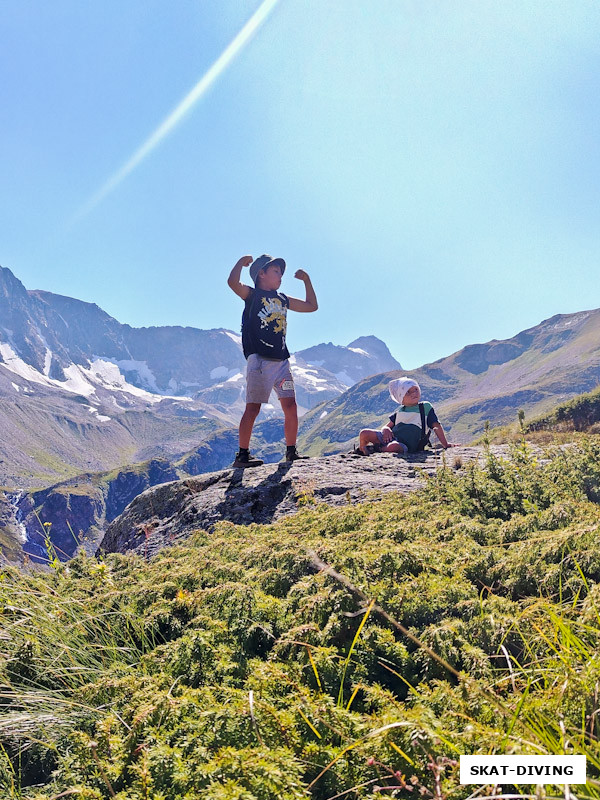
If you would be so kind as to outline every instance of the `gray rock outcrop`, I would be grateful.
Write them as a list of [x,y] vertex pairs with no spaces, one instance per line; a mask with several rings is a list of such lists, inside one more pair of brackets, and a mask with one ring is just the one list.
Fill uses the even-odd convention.
[[[219,520],[244,525],[254,523],[267,524],[297,511],[308,504],[323,502],[332,505],[379,500],[389,492],[408,493],[422,487],[427,475],[431,475],[444,463],[453,468],[481,456],[481,447],[462,447],[446,451],[430,451],[401,458],[393,454],[377,454],[369,457],[341,454],[290,463],[282,462],[245,470],[228,469],[157,486],[138,495],[123,513],[108,526],[99,549],[104,552],[119,552],[136,551],[148,556],[200,529],[210,531]],[[497,446],[494,451],[501,453],[507,448]]]

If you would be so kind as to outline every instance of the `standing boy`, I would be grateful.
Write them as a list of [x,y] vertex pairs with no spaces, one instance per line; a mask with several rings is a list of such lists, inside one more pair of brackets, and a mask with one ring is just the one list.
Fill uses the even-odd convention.
[[[284,413],[284,433],[287,447],[285,460],[292,462],[300,458],[296,449],[298,422],[294,385],[289,363],[289,354],[286,344],[287,309],[302,312],[315,312],[318,307],[316,296],[308,274],[302,270],[297,270],[294,277],[304,282],[306,297],[303,301],[278,292],[286,266],[283,259],[264,254],[254,260],[251,256],[242,256],[232,270],[228,279],[228,285],[245,303],[242,319],[242,342],[244,354],[247,360],[246,405],[239,427],[239,449],[232,466],[242,468],[262,465],[262,460],[250,457],[249,448],[252,429],[262,403],[268,402],[271,390],[275,389]],[[250,265],[250,276],[255,285],[254,289],[240,282],[242,268]]]

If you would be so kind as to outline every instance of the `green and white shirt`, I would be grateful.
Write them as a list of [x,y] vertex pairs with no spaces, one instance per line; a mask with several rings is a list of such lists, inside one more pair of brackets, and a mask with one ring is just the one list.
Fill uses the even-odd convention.
[[[410,452],[415,452],[417,448],[422,435],[421,418],[419,406],[400,406],[396,412],[389,417],[392,424],[392,432],[396,440],[406,445]],[[431,404],[427,401],[423,401],[427,429],[432,428],[434,424],[439,422],[435,412]]]

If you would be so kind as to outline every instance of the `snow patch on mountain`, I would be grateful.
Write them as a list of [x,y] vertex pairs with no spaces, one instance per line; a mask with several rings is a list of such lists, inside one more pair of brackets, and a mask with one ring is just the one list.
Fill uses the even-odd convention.
[[44,361],[43,374],[47,377],[49,377],[53,354],[46,340],[38,328],[36,326],[35,332],[39,340],[43,346],[45,350]]
[[299,383],[304,383],[304,385],[310,385],[313,390],[318,391],[326,391],[330,388],[329,383],[326,379],[319,377],[317,370],[300,366],[296,364],[294,366],[293,372],[295,380]]
[[148,366],[147,361],[125,360],[117,360],[109,359],[118,366],[121,371],[137,372],[140,380],[145,383],[149,390],[156,394],[160,394],[160,391],[157,385],[155,375]]
[[228,331],[224,331],[224,333],[228,336],[241,347],[242,345],[242,338],[240,334],[235,334],[234,332]]
[[[40,372],[20,358],[9,343],[0,343],[0,355],[3,361],[3,366],[26,381],[48,387],[56,387],[74,394],[90,397],[96,393],[97,388],[104,388],[114,391],[116,390],[142,399],[151,404],[159,403],[164,399],[163,395],[155,394],[139,388],[127,382],[121,373],[117,363],[95,356],[87,368],[73,363],[64,369],[65,381],[50,378]],[[143,364],[145,362],[124,362],[129,363]]]
[[566,316],[560,315],[560,317],[556,323],[549,328],[553,330],[561,331],[579,324],[592,314],[588,311],[586,312],[581,312]]
[[19,357],[11,345],[7,343],[0,343],[0,351],[5,367],[15,374],[26,380],[44,385],[51,386],[54,382],[44,376],[37,370]]
[[80,365],[72,364],[64,369],[64,373],[67,378],[66,382],[55,381],[51,381],[51,383],[61,388],[73,393],[88,397],[95,393],[96,388],[86,377],[84,373],[86,371]]
[[111,420],[112,418],[108,416],[99,414],[98,410],[96,407],[92,406],[87,406],[87,407],[90,412],[90,413],[94,414],[97,420],[102,422],[106,422]]
[[[153,404],[161,402],[163,396],[152,393],[128,383],[120,371],[118,364],[114,361],[94,356],[94,360],[90,362],[90,366],[89,371],[82,367],[78,367],[83,373],[87,373],[93,381],[94,378],[106,387],[115,390],[120,390],[129,394],[142,398],[148,402]],[[146,363],[144,362],[125,362],[128,363]]]

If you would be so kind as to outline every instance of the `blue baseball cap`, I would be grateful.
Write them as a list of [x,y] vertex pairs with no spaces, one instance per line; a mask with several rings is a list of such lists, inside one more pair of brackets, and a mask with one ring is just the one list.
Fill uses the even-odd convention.
[[286,265],[285,261],[281,258],[272,258],[271,255],[263,254],[254,260],[250,266],[250,276],[255,284],[259,273],[262,270],[266,270],[269,266],[276,265],[281,268],[281,274],[283,275],[285,271]]

